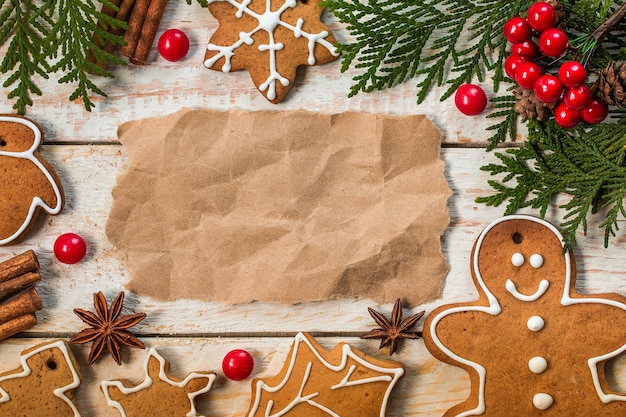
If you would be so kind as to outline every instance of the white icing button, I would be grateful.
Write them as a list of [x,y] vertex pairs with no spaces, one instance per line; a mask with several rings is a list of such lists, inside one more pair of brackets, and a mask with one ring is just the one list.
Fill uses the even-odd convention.
[[536,374],[540,374],[544,372],[547,368],[548,364],[545,358],[538,356],[531,358],[528,363],[528,366],[531,371],[532,372]]
[[545,324],[545,323],[542,317],[538,316],[533,316],[528,319],[527,324],[528,329],[534,332],[536,332],[542,330]]
[[548,394],[542,393],[538,393],[534,395],[533,399],[533,403],[536,408],[540,410],[546,410],[552,406],[553,402],[553,397]]
[[544,262],[544,259],[542,255],[538,254],[533,254],[530,258],[530,265],[534,268],[536,269],[542,267]]
[[519,267],[523,265],[525,260],[523,255],[520,253],[514,253],[512,256],[511,261],[514,266]]

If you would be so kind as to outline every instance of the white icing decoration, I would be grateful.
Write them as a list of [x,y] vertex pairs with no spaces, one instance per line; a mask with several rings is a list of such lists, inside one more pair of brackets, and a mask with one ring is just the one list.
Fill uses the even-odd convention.
[[522,294],[518,291],[514,282],[508,279],[505,285],[507,291],[517,299],[521,301],[530,302],[538,300],[546,292],[549,287],[549,280],[544,279],[540,282],[538,288],[534,294],[528,295]]
[[544,262],[544,257],[540,254],[532,254],[530,258],[530,264],[533,268],[537,269],[542,267]]
[[61,192],[52,175],[46,168],[41,161],[34,156],[34,152],[41,146],[42,134],[39,128],[32,122],[23,118],[8,116],[0,116],[0,122],[9,122],[23,124],[32,130],[34,134],[34,140],[32,145],[27,151],[17,152],[0,151],[0,156],[12,157],[31,161],[44,175],[54,190],[56,201],[56,207],[50,207],[38,196],[34,197],[24,222],[13,235],[0,240],[0,245],[4,245],[9,243],[21,235],[31,223],[36,209],[40,207],[50,214],[54,215],[60,213],[62,206],[62,200]]
[[105,396],[108,405],[117,409],[120,413],[122,417],[128,417],[122,405],[110,397],[108,387],[115,386],[124,395],[131,394],[152,386],[153,381],[149,374],[149,366],[150,358],[154,358],[158,360],[160,365],[159,370],[159,379],[173,386],[181,388],[185,387],[191,380],[198,378],[203,378],[208,379],[207,385],[198,391],[188,393],[191,408],[185,417],[203,417],[197,413],[195,406],[194,399],[198,396],[209,391],[213,383],[216,378],[215,374],[193,372],[187,375],[182,381],[178,382],[170,379],[165,371],[166,360],[159,354],[155,348],[151,348],[149,351],[143,366],[145,377],[144,381],[140,384],[134,387],[125,387],[121,381],[102,381],[101,388]]
[[[289,365],[284,379],[277,385],[273,387],[269,386],[263,381],[257,381],[255,388],[255,401],[247,417],[253,417],[258,410],[261,400],[262,390],[272,393],[279,391],[289,382],[296,363],[297,354],[301,343],[306,344],[320,362],[333,372],[341,372],[346,370],[348,359],[352,359],[361,365],[367,368],[385,375],[357,380],[349,380],[356,368],[355,364],[350,366],[341,382],[331,387],[332,390],[359,385],[382,381],[389,382],[383,401],[379,417],[385,417],[387,404],[392,390],[397,381],[404,375],[404,368],[385,368],[377,366],[364,360],[354,353],[348,344],[343,344],[341,362],[337,365],[333,365],[325,360],[303,333],[298,333],[295,338]],[[303,397],[302,392],[308,380],[313,363],[309,362],[302,381],[298,395],[281,411],[271,414],[274,401],[268,400],[265,417],[279,417],[284,415],[297,405],[304,402],[325,412],[332,417],[341,417],[337,413],[318,403],[312,399],[320,394],[315,392]]]
[[552,406],[553,402],[553,398],[549,394],[543,393],[538,393],[534,395],[533,400],[533,404],[537,409],[542,410],[546,410]]
[[[73,364],[67,345],[64,341],[60,340],[42,346],[29,352],[20,358],[20,363],[23,371],[0,377],[0,384],[4,381],[16,378],[21,378],[29,376],[32,371],[27,362],[29,358],[46,350],[56,348],[62,352],[67,365],[71,372],[72,376],[72,382],[66,386],[57,388],[53,390],[53,394],[69,405],[73,412],[75,417],[81,417],[76,405],[65,395],[65,392],[75,389],[80,385],[80,378]],[[10,401],[10,395],[0,386],[0,403]]]
[[547,368],[548,364],[546,359],[540,356],[536,356],[536,357],[531,358],[528,363],[528,366],[531,371],[532,372],[536,374],[540,374],[544,372]]
[[524,257],[521,253],[517,252],[519,253],[514,253],[511,258],[511,261],[514,266],[519,267],[523,265],[525,261]]
[[528,319],[527,324],[528,329],[534,332],[541,331],[544,327],[545,323],[542,317],[538,316],[533,316]]
[[[511,220],[523,220],[538,223],[549,229],[557,238],[562,245],[563,237],[557,228],[545,220],[525,215],[509,215],[501,218],[493,222],[483,230],[476,243],[472,264],[478,285],[487,298],[489,306],[458,306],[443,311],[430,322],[430,334],[433,341],[438,348],[449,357],[462,364],[469,366],[475,370],[479,377],[478,405],[473,409],[454,416],[461,417],[484,414],[485,410],[485,388],[486,370],[482,365],[459,356],[446,347],[439,338],[436,331],[438,323],[446,316],[460,312],[473,311],[482,312],[493,315],[497,315],[501,312],[501,308],[496,298],[488,289],[478,268],[478,259],[484,238],[491,229],[500,223]],[[565,306],[576,304],[597,303],[614,306],[626,311],[626,305],[617,301],[599,298],[572,298],[569,294],[572,270],[570,253],[566,251],[563,255],[565,262],[565,280],[561,304]],[[602,402],[607,403],[614,401],[626,401],[626,395],[608,394],[604,393],[601,386],[597,368],[597,364],[617,356],[626,350],[626,343],[619,348],[602,356],[590,358],[588,364],[597,394]]]
[[324,39],[329,35],[328,31],[322,31],[316,34],[301,30],[305,20],[299,18],[294,26],[280,19],[281,13],[290,8],[296,8],[297,0],[286,0],[278,10],[271,11],[271,0],[266,0],[266,10],[261,14],[255,12],[248,7],[252,0],[246,0],[239,3],[235,0],[213,0],[217,1],[225,1],[234,6],[237,10],[235,14],[236,18],[242,18],[244,13],[256,19],[258,23],[256,27],[248,32],[240,32],[238,41],[228,46],[215,45],[210,42],[207,46],[208,51],[218,51],[218,53],[204,62],[205,67],[210,68],[221,58],[226,59],[221,71],[228,72],[232,69],[231,59],[235,54],[235,50],[244,44],[250,45],[254,43],[252,36],[261,29],[269,34],[269,42],[258,46],[258,51],[269,51],[269,76],[259,87],[260,91],[267,91],[267,97],[271,100],[276,99],[276,82],[280,82],[284,86],[289,85],[289,80],[283,76],[277,71],[276,58],[276,51],[282,50],[284,46],[282,43],[275,43],[274,32],[277,27],[281,26],[293,32],[294,39],[303,37],[307,39],[308,56],[307,62],[310,66],[316,63],[314,52],[315,46],[318,44],[324,47],[334,56],[339,55],[333,44]]

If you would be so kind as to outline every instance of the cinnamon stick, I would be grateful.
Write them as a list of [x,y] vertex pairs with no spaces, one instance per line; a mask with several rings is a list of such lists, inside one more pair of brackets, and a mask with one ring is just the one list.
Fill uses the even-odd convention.
[[133,56],[131,58],[131,62],[137,65],[146,65],[155,38],[167,4],[167,0],[151,0],[144,22],[141,29],[141,33]]
[[[136,0],[121,0],[119,3],[119,8],[115,16],[116,19],[123,22],[128,23],[131,14]],[[100,47],[106,52],[111,53],[115,50],[115,45],[109,41],[105,41],[105,43]],[[109,27],[109,33],[115,36],[119,36],[123,31],[122,27],[116,26],[114,27]],[[106,62],[97,62],[94,54],[90,51],[88,58],[92,63],[96,63],[99,67],[103,68],[106,66]],[[101,46],[96,39],[94,39],[94,44]]]
[[38,272],[40,268],[39,263],[34,251],[30,250],[5,261],[0,263],[0,284],[31,272]]
[[[104,3],[101,9],[101,13],[107,16],[112,17],[116,15],[116,10]],[[96,47],[103,50],[103,42],[106,44],[106,41],[102,41],[94,33],[93,38],[93,42]],[[111,32],[111,27],[100,20],[97,23],[97,27],[106,31],[107,32]],[[88,61],[96,64],[96,57],[92,50],[90,50],[87,57]],[[112,4],[119,8],[122,0],[110,0]],[[104,65],[104,63],[98,62],[97,63],[99,66]]]
[[39,281],[41,277],[39,272],[30,272],[25,274],[4,282],[0,284],[0,300],[6,297],[16,293],[30,286]]
[[0,325],[0,340],[5,339],[18,333],[29,329],[36,325],[37,321],[36,317],[32,314],[25,314],[14,319]]
[[152,0],[136,0],[128,22],[128,29],[126,30],[124,38],[126,45],[120,48],[120,54],[131,58],[135,55],[135,51],[141,34],[142,27],[146,18],[151,1]]
[[43,308],[42,302],[35,288],[30,288],[30,289],[13,298],[5,303],[0,305],[0,323],[5,323],[24,315],[33,314],[37,311]]

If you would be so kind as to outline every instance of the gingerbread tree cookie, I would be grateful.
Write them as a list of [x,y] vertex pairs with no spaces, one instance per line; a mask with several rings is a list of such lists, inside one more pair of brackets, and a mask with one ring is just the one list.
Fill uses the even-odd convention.
[[108,405],[117,409],[123,417],[141,417],[145,416],[160,417],[200,417],[195,408],[195,398],[209,391],[217,375],[209,372],[194,372],[181,379],[171,376],[169,372],[169,364],[155,349],[151,348],[144,364],[145,379],[140,384],[134,385],[127,380],[117,381],[103,381],[101,387]]
[[404,374],[404,368],[397,362],[370,357],[342,342],[330,351],[324,349],[309,334],[299,333],[295,338],[285,365],[278,375],[265,379],[254,379],[252,383],[253,393],[247,417],[258,417],[286,416],[293,417],[330,416],[352,417],[375,416],[384,417],[391,392],[397,382]]
[[63,207],[63,190],[59,179],[53,169],[41,156],[37,151],[43,140],[43,135],[39,126],[26,118],[10,115],[0,115],[0,172],[2,176],[0,183],[0,211],[2,215],[0,222],[0,245],[15,243],[24,237],[33,225],[42,209],[50,214],[59,214]]
[[67,343],[60,340],[39,345],[22,352],[20,360],[21,367],[15,370],[0,374],[0,417],[80,417],[79,412],[72,393],[80,384],[80,376],[76,362]]
[[471,385],[470,397],[446,412],[445,416],[614,416],[626,414],[626,393],[615,392],[609,385],[605,373],[605,363],[626,350],[626,298],[616,294],[581,294],[576,291],[575,264],[571,253],[563,251],[562,236],[554,226],[543,220],[527,216],[509,216],[496,221],[483,231],[476,242],[471,257],[471,273],[480,298],[475,302],[446,305],[437,308],[429,315],[424,326],[424,338],[428,349],[440,360],[464,369],[469,373]]
[[297,68],[302,65],[309,65],[323,64],[337,58],[338,54],[333,45],[336,41],[330,29],[320,21],[323,10],[317,1],[295,0],[216,0],[209,3],[208,7],[213,16],[219,21],[220,26],[211,38],[206,51],[204,64],[207,68],[227,72],[248,69],[256,88],[271,102],[276,103],[282,101],[294,83]]

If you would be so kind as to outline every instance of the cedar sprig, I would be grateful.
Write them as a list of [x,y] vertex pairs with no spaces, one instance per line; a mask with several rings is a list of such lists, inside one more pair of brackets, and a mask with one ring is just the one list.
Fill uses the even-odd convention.
[[10,99],[16,98],[13,108],[20,114],[24,114],[27,106],[31,106],[33,102],[31,96],[32,94],[41,96],[42,92],[32,79],[36,74],[47,79],[50,68],[42,53],[44,39],[48,34],[46,22],[42,22],[42,7],[34,5],[31,0],[0,0],[0,46],[10,40],[7,51],[0,63],[0,72],[9,75],[1,85],[5,88],[11,88],[6,96]]
[[[207,7],[208,5],[208,0],[196,0],[197,3],[202,7]],[[191,5],[193,0],[186,0],[187,4],[190,5]]]
[[[492,118],[500,120],[496,123],[487,127],[486,131],[494,131],[495,133],[487,139],[489,143],[487,150],[489,151],[495,149],[498,144],[509,139],[515,142],[518,114],[514,109],[517,99],[513,94],[510,94],[491,98],[493,111],[487,115],[487,118]],[[506,91],[511,91],[515,86],[510,86]]]
[[626,196],[626,152],[624,148],[626,144],[626,117],[622,117],[617,124],[602,123],[587,130],[581,128],[570,132],[560,128],[553,122],[529,122],[529,139],[518,149],[510,149],[502,153],[494,153],[501,162],[487,165],[480,169],[495,175],[503,175],[500,181],[490,180],[489,185],[496,191],[494,195],[478,198],[477,202],[495,206],[506,203],[505,215],[526,207],[539,209],[539,216],[544,217],[551,203],[558,194],[564,196],[568,200],[559,206],[564,210],[561,225],[564,235],[566,249],[576,244],[576,231],[588,232],[587,216],[602,211],[606,217],[599,227],[604,230],[604,244],[607,248],[610,239],[619,229],[618,221],[626,218],[624,203]]
[[[94,105],[90,99],[90,93],[106,95],[92,80],[93,75],[111,77],[111,73],[86,60],[86,56],[91,51],[98,62],[124,64],[124,61],[106,52],[94,44],[93,36],[117,45],[124,44],[123,36],[108,34],[104,28],[117,27],[126,28],[126,23],[100,13],[101,5],[106,5],[117,11],[117,8],[109,0],[0,0],[0,47],[8,43],[7,52],[0,63],[0,73],[8,74],[8,78],[3,82],[3,87],[12,88],[6,96],[10,99],[16,99],[13,108],[20,114],[25,114],[27,106],[33,106],[32,95],[42,95],[41,91],[37,84],[37,77],[48,78],[51,73],[62,72],[59,83],[76,83],[76,88],[69,100],[82,99],[85,109],[89,111]],[[96,24],[100,19],[102,26]]]
[[505,21],[530,5],[532,1],[522,0],[511,1],[499,0],[462,1],[454,0],[325,0],[321,4],[328,8],[341,22],[345,23],[355,41],[339,45],[338,49],[342,54],[342,73],[353,66],[361,72],[353,78],[354,83],[348,95],[353,96],[358,93],[384,89],[417,77],[417,103],[422,102],[432,87],[447,84],[447,89],[440,98],[445,101],[462,83],[471,81],[474,76],[480,81],[484,80],[486,71],[494,70],[494,89],[503,78],[502,63],[506,56],[504,39],[501,28]]

